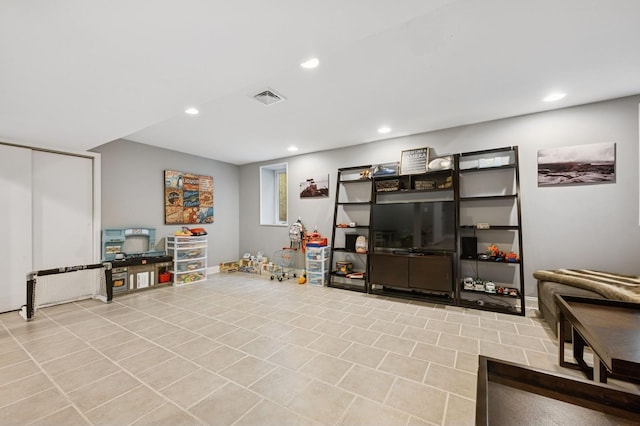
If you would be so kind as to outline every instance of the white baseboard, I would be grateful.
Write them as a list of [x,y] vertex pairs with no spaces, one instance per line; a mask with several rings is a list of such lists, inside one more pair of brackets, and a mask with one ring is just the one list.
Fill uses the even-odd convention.
[[219,265],[217,266],[215,266],[207,268],[207,275],[215,274],[216,273],[220,273],[220,269]]
[[538,299],[537,297],[525,296],[525,305],[526,309],[538,309]]

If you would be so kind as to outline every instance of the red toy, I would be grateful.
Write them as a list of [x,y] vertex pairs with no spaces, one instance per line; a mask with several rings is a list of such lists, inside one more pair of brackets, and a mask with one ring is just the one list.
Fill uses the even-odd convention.
[[509,262],[513,263],[518,262],[519,258],[517,254],[513,252],[509,252],[506,256],[505,259],[508,263]]

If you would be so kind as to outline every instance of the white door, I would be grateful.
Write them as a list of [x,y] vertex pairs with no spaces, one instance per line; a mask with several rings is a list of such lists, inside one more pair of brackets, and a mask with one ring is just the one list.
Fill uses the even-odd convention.
[[4,312],[18,309],[26,303],[26,275],[32,271],[32,231],[31,214],[32,210],[31,201],[31,149],[10,146],[0,144],[0,272],[2,276],[0,280],[0,312]]
[[93,198],[93,160],[89,158],[34,150],[32,159],[33,181],[33,268],[37,270],[95,263],[94,255]]

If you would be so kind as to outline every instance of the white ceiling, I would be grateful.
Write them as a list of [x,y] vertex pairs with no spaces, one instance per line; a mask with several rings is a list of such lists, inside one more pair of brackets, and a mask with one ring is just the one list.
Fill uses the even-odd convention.
[[[99,1],[73,0],[0,0],[0,139],[84,150],[121,138],[237,164],[290,156],[285,147],[295,144],[305,153],[640,93],[640,0],[330,0],[314,1],[292,0],[181,0],[119,0]],[[285,96],[287,101],[266,107],[249,97],[267,87]],[[545,105],[540,98],[557,90],[568,93],[566,99]],[[303,70],[298,64],[313,56],[321,60],[316,70]],[[182,112],[191,105],[201,110],[199,116],[187,116]],[[393,128],[389,135],[380,135],[375,130],[383,124]]]

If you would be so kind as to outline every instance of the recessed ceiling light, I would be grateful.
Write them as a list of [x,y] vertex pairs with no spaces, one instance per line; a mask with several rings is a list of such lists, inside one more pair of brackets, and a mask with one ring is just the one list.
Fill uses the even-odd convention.
[[387,126],[383,126],[378,129],[378,133],[385,134],[390,132],[391,130],[391,128]]
[[194,107],[191,107],[185,110],[185,112],[186,114],[191,115],[197,115],[199,114],[199,110],[198,109]]
[[290,152],[294,152],[298,151],[298,147],[294,146],[290,146],[286,149]]
[[319,59],[314,57],[315,58],[311,58],[304,62],[300,64],[302,68],[311,69],[316,68],[319,64]]
[[566,95],[566,93],[562,93],[558,92],[556,93],[552,93],[548,95],[544,98],[543,99],[544,102],[552,102],[557,101],[564,98]]

